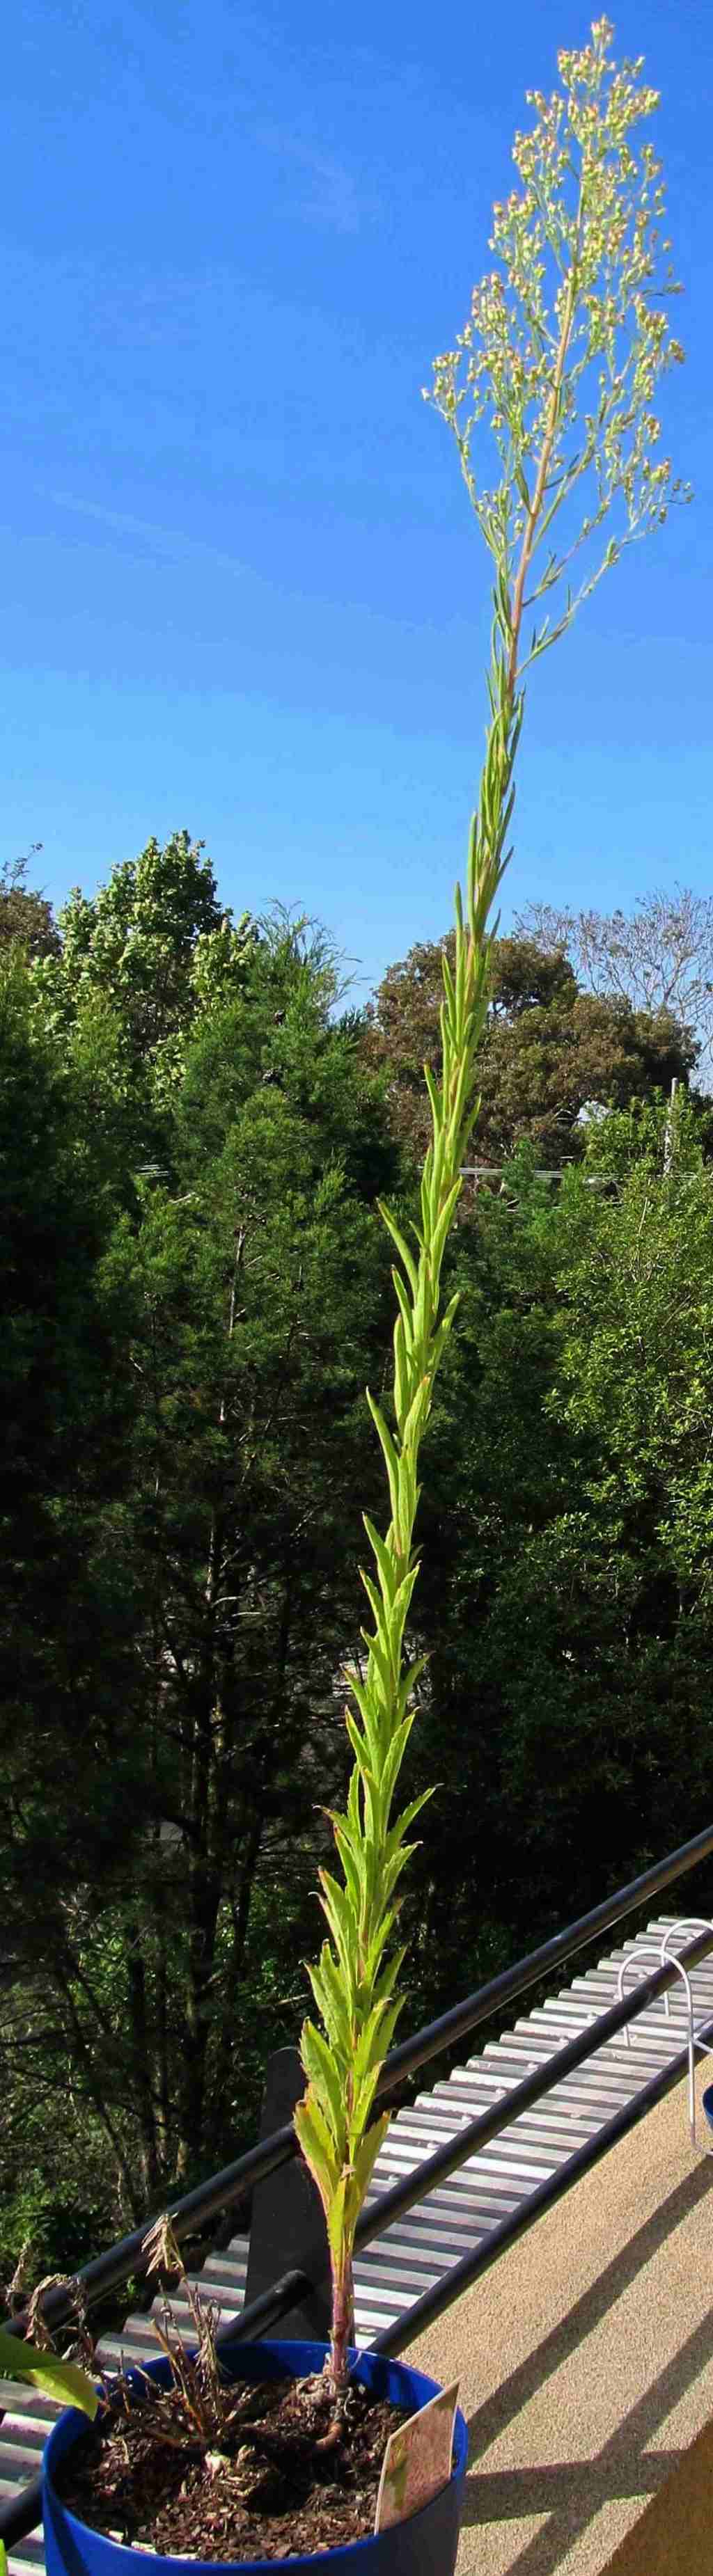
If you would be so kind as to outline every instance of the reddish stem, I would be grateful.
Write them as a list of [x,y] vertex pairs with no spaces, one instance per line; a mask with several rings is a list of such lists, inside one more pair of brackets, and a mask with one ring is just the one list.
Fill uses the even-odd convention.
[[523,610],[526,578],[529,568],[537,523],[541,509],[557,423],[564,368],[573,321],[576,287],[576,259],[573,260],[569,275],[547,418],[533,495],[527,517],[513,598],[511,618],[511,642],[508,670],[508,698],[512,702],[516,685],[519,639]]
[[331,2353],[329,2368],[335,2391],[342,2392],[348,2381],[348,2350],[354,2339],[354,2312],[353,2269],[351,2255],[345,2255],[340,2272],[335,2272],[333,2282]]

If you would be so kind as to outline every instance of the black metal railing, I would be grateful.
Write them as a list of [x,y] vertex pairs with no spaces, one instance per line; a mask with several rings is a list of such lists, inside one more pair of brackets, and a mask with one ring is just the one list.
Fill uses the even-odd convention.
[[[378,2089],[382,2095],[543,1979],[546,1975],[713,1853],[713,1824],[686,1843],[393,2050],[384,2065]],[[680,1970],[671,1958],[510,2089],[401,2180],[372,2194],[357,2227],[357,2250],[370,2243],[631,2022],[674,1982]],[[688,2053],[684,2048],[560,2167],[375,2340],[375,2349],[393,2353],[427,2326],[626,2132],[678,2081]],[[296,2152],[293,2129],[289,2126],[277,2130],[200,2187],[173,2202],[169,2213],[179,2242],[234,2203]],[[78,2271],[88,2307],[147,2267],[146,2222]],[[250,2340],[277,2323],[312,2285],[304,2272],[294,2265],[219,2334],[218,2343]],[[16,2497],[0,2506],[0,2536],[8,2544],[27,2535],[41,2519],[40,2479],[35,2477]],[[72,2315],[72,2292],[58,2287],[43,2299],[43,2314],[52,2329]],[[691,1969],[713,1949],[713,1928],[704,1928],[677,1955]],[[22,2337],[27,2320],[24,2313],[3,2321],[7,2330]]]

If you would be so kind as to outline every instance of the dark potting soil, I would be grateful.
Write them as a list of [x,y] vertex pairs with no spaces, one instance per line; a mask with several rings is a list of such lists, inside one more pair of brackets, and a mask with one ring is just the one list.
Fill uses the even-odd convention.
[[283,2380],[226,2388],[221,2436],[209,2446],[188,2431],[175,2389],[124,2412],[116,2408],[80,2437],[56,2472],[56,2488],[71,2511],[92,2528],[139,2549],[209,2560],[282,2560],[355,2541],[373,2533],[379,2479],[387,2440],[402,2418],[398,2409],[353,2381],[338,2408],[323,2377]]

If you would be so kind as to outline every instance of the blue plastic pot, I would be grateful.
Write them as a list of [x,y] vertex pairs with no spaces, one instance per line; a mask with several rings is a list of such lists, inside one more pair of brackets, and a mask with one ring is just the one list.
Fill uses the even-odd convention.
[[[454,2438],[455,2465],[448,2485],[406,2522],[353,2543],[289,2560],[290,2576],[316,2575],[342,2576],[454,2576],[467,2458],[467,2430],[461,2411],[457,2411]],[[46,2443],[43,2461],[43,2514],[47,2576],[137,2576],[138,2553],[84,2526],[62,2503],[54,2483],[56,2467],[86,2426],[84,2415],[74,2408],[64,2411]],[[302,2377],[322,2370],[325,2345],[279,2342],[225,2346],[221,2356],[232,2378],[254,2382],[288,2375]],[[353,2375],[380,2396],[412,2415],[438,2392],[438,2383],[401,2363],[370,2352],[350,2355]],[[156,2556],[156,2567],[168,2576],[186,2576],[191,2566],[202,2576],[221,2576],[221,2563]],[[274,2576],[275,2560],[228,2562],[242,2576]],[[170,2384],[170,2364],[163,2358],[150,2365],[150,2375],[163,2385]],[[138,2401],[142,2391],[141,2379],[129,2373]]]

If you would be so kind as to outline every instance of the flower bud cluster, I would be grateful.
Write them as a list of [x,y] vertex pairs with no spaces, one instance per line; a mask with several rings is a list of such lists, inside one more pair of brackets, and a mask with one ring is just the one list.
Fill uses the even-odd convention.
[[[523,602],[528,607],[556,588],[570,562],[618,502],[617,537],[591,565],[574,601],[570,591],[554,625],[545,620],[519,670],[550,644],[622,548],[666,517],[670,501],[688,496],[659,449],[661,430],[655,395],[660,378],[684,356],[671,332],[665,302],[679,291],[662,233],[664,202],[660,163],[648,139],[635,152],[631,133],[658,105],[658,94],[640,80],[642,61],[612,63],[612,27],[604,17],[592,26],[590,45],[557,56],[562,89],[548,98],[539,90],[527,93],[536,122],[514,140],[513,155],[521,184],[494,208],[490,247],[499,263],[473,290],[469,317],[454,346],[435,358],[432,387],[423,390],[453,430],[471,503],[500,573],[510,584],[516,555],[525,544],[529,568],[561,511],[566,514]],[[495,484],[480,477],[484,430],[491,432],[501,467]],[[538,461],[547,452],[546,486],[532,515]]]

